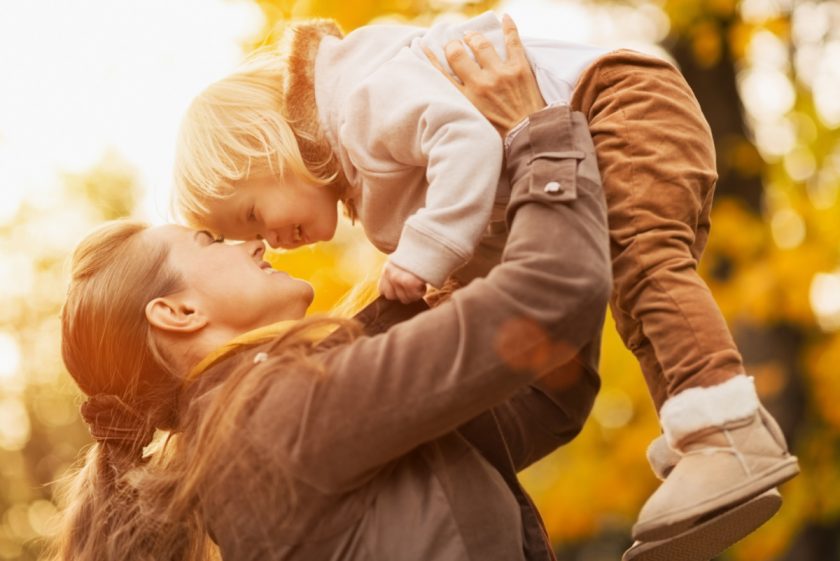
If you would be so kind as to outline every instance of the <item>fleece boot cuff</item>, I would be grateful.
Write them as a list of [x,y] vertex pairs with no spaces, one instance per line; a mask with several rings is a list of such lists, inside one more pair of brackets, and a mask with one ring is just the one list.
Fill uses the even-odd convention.
[[688,436],[701,430],[714,427],[721,427],[728,423],[749,417],[755,414],[760,405],[752,377],[738,375],[718,385],[707,387],[690,388],[667,400],[661,408],[660,419],[668,444],[676,450],[679,442]]

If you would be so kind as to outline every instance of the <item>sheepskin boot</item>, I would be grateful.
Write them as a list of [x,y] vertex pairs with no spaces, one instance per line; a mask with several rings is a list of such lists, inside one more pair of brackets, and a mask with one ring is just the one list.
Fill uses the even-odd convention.
[[[702,518],[682,532],[666,539],[655,541],[637,541],[622,555],[622,561],[708,561],[750,533],[772,517],[781,508],[782,500],[777,489],[773,488],[744,502]],[[682,457],[668,445],[664,435],[653,440],[647,450],[647,458],[654,474],[660,479],[664,481]]]
[[679,461],[682,456],[669,446],[664,435],[660,435],[651,442],[647,448],[646,455],[649,464],[654,474],[660,481],[664,481]]
[[[645,504],[633,529],[633,539],[643,542],[658,541],[677,536],[735,506],[747,502],[793,477],[799,472],[797,459],[789,454],[783,435],[770,415],[760,406],[752,378],[740,375],[714,387],[688,389],[666,401],[659,414],[667,444],[681,457],[661,485]],[[745,519],[742,524],[743,536],[754,529],[755,520]]]

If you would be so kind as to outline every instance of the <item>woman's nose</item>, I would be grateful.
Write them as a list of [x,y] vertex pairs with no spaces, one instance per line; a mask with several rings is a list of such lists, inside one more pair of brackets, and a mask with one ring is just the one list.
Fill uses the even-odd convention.
[[265,252],[265,244],[261,239],[246,241],[246,246],[254,259],[261,260]]

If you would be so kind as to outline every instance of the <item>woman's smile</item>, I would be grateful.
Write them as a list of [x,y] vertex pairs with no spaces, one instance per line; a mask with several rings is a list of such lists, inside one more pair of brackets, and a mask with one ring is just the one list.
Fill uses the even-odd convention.
[[159,239],[170,247],[170,260],[174,269],[179,272],[184,281],[203,302],[211,316],[241,324],[242,329],[250,329],[278,321],[303,317],[313,297],[312,287],[306,282],[274,269],[265,258],[265,244],[261,241],[253,240],[241,243],[217,243],[209,233],[171,225],[150,229],[145,234]]

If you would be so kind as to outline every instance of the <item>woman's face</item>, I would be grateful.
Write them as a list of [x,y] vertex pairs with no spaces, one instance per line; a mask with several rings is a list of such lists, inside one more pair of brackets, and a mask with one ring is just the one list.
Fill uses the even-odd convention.
[[169,247],[168,264],[181,275],[187,296],[211,323],[242,332],[284,320],[301,319],[314,297],[313,288],[306,282],[271,268],[263,258],[265,249],[262,241],[254,240],[238,244],[230,244],[217,241],[209,233],[174,225],[166,225],[147,230],[143,234]]

